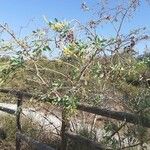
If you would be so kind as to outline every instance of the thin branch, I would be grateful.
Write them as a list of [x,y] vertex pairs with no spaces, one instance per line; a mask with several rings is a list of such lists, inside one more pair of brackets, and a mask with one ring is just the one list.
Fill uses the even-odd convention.
[[39,68],[38,68],[36,63],[34,62],[33,62],[36,70],[36,74],[37,76],[43,83],[44,84],[48,87],[49,87],[49,86],[40,75],[39,70]]

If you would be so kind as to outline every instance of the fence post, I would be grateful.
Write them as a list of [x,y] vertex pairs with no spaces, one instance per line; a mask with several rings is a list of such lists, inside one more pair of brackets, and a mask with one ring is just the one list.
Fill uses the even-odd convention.
[[[23,97],[22,93],[18,93],[17,96],[17,105],[16,120],[16,133],[19,132],[20,134],[21,130],[21,126],[20,119],[22,109],[22,105]],[[21,139],[18,139],[16,135],[16,150],[20,150],[21,148]]]
[[66,109],[64,108],[62,112],[62,120],[61,135],[61,146],[60,150],[67,150],[67,139],[66,132],[69,130],[70,126],[68,118]]

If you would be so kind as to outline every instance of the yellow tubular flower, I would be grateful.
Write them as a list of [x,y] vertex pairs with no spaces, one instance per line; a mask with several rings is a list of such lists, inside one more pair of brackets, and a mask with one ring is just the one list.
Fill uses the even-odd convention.
[[65,47],[64,46],[63,51],[64,55],[66,56],[70,56],[74,53],[72,52],[71,52],[69,48]]
[[63,54],[66,56],[71,57],[69,56],[73,56],[77,58],[79,57],[75,54],[75,51],[73,51],[68,47],[64,47],[63,50]]
[[57,23],[51,25],[51,29],[53,29],[55,31],[61,31],[65,26],[65,24],[61,22],[57,22]]

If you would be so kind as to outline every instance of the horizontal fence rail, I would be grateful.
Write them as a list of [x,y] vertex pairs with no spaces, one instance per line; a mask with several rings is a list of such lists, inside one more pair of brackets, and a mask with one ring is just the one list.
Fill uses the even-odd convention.
[[0,111],[2,111],[6,113],[8,113],[14,115],[15,115],[16,111],[12,109],[7,108],[0,106]]
[[[35,140],[30,137],[27,136],[20,131],[22,131],[20,121],[20,117],[22,110],[22,106],[23,98],[30,99],[28,98],[33,98],[37,100],[41,100],[41,97],[36,95],[31,94],[26,92],[20,91],[15,90],[5,89],[0,88],[0,92],[3,93],[7,94],[11,94],[16,97],[17,97],[17,109],[16,111],[11,109],[0,106],[0,111],[2,111],[16,116],[16,150],[21,150],[21,141],[25,141],[31,148],[38,150],[54,150],[53,148],[47,145]],[[150,119],[146,117],[141,115],[128,113],[126,112],[112,111],[107,109],[103,109],[101,108],[88,105],[86,105],[78,103],[77,106],[77,110],[83,111],[94,114],[104,116],[109,118],[127,122],[127,123],[131,123],[137,125],[141,125],[141,126],[150,128]],[[98,143],[79,135],[70,131],[69,122],[70,121],[66,118],[66,114],[64,110],[62,112],[62,118],[61,137],[61,143],[60,150],[67,150],[68,140],[69,139],[75,141],[80,144],[85,145],[89,148],[93,150],[111,150],[113,149],[106,148],[102,145]],[[52,102],[53,100],[48,97],[44,99],[44,101],[48,101],[47,100]]]
[[150,128],[150,119],[146,117],[142,116],[129,113],[125,112],[112,111],[105,109],[103,109],[96,107],[85,105],[79,104],[78,106],[77,104],[77,109],[83,111],[99,115],[114,119],[118,120],[125,121],[128,123],[130,123],[143,126],[144,127]]
[[[77,110],[79,110],[95,114],[103,116],[114,119],[118,120],[125,121],[128,123],[131,123],[137,125],[137,124],[142,126],[145,127],[150,128],[150,119],[141,115],[137,115],[125,112],[112,111],[110,110],[100,108],[86,105],[81,104],[77,104]],[[1,89],[0,87],[0,92],[5,93],[9,93],[15,96],[19,95],[17,94],[22,94],[23,97],[28,98],[32,98],[39,99],[40,101],[41,97],[39,96],[38,96],[25,92],[15,90],[5,89]]]

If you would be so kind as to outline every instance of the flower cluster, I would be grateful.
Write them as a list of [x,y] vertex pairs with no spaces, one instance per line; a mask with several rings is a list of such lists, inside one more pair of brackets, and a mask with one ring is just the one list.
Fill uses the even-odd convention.
[[66,22],[60,22],[57,20],[53,21],[55,22],[49,22],[49,25],[51,29],[57,32],[62,32],[68,25],[68,23]]
[[77,48],[76,44],[74,43],[73,43],[69,44],[69,45],[64,47],[63,50],[64,55],[66,56],[70,56],[74,54]]

